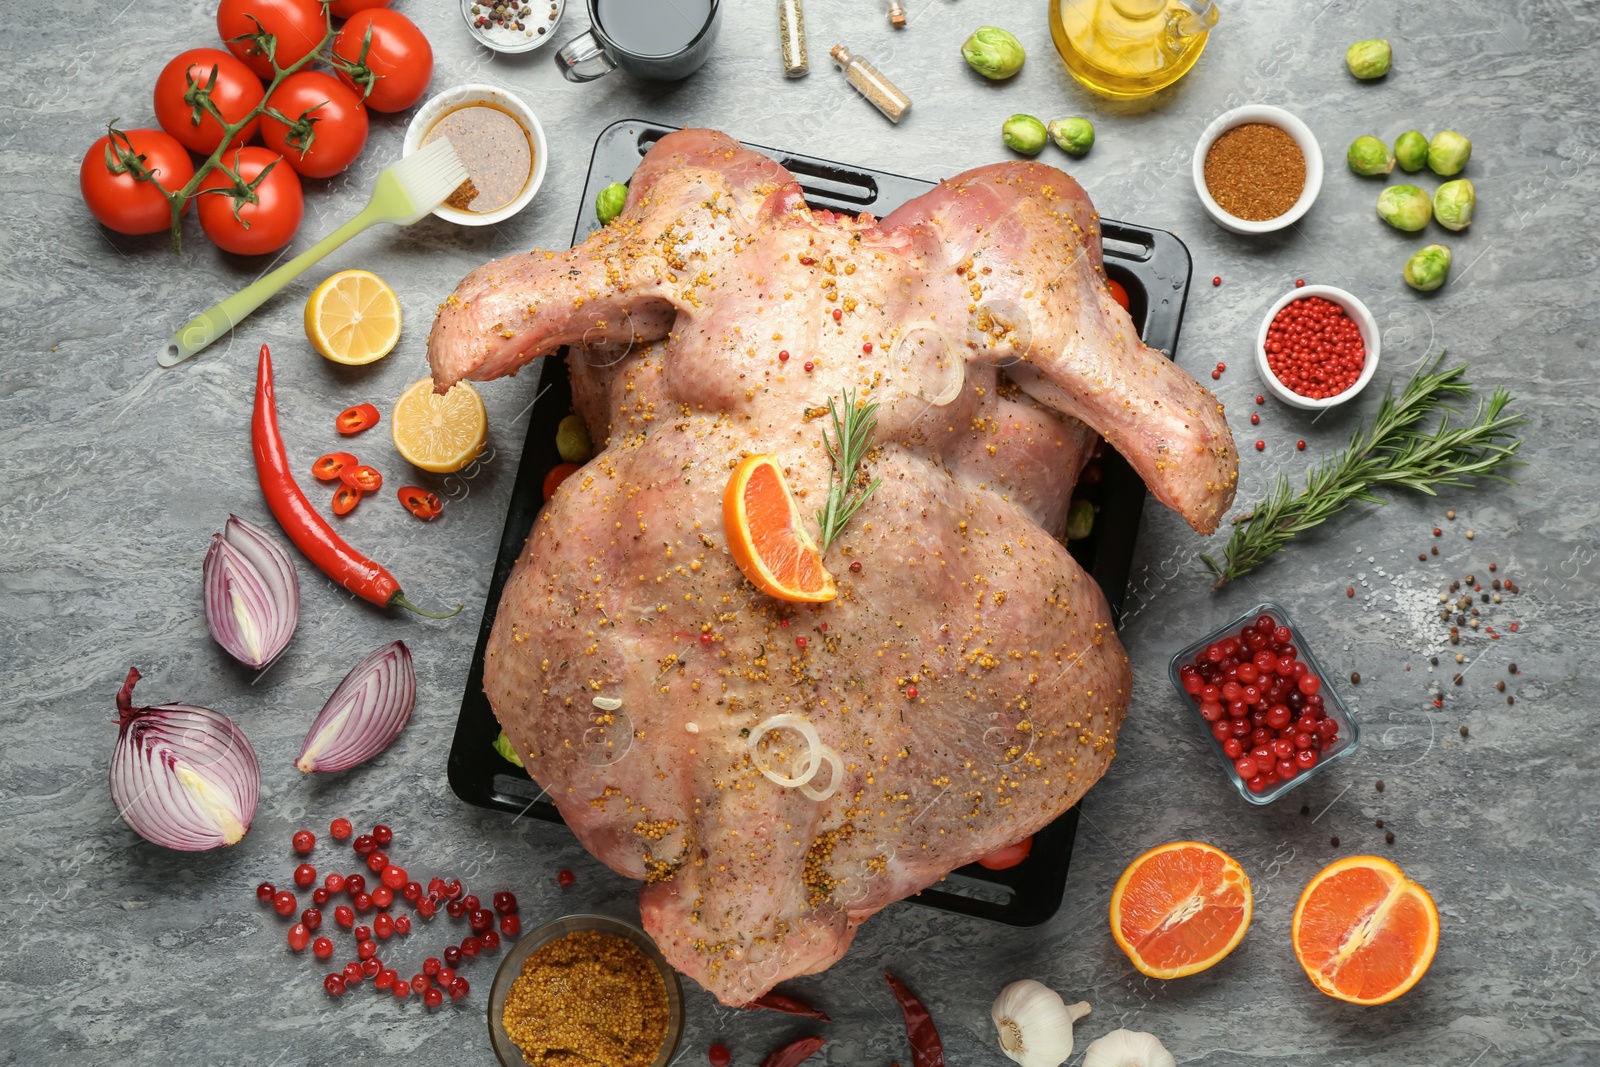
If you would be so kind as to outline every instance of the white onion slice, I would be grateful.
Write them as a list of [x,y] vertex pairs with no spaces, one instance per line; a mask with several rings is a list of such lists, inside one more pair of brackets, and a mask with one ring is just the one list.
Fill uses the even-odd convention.
[[248,830],[258,803],[260,775],[258,760],[245,734],[226,716],[207,708],[177,704],[134,708],[131,693],[141,674],[132,667],[116,698],[121,725],[110,772],[110,789],[120,815],[136,833],[155,844],[182,851],[202,851],[237,843]]
[[937,407],[948,405],[959,397],[964,390],[966,360],[948,333],[930,319],[907,325],[895,344],[890,362],[900,361],[918,381],[916,396]]
[[831,774],[825,788],[820,789],[808,783],[800,786],[801,792],[811,800],[821,802],[830,798],[838,792],[842,781],[843,767],[841,756],[830,746],[821,746],[821,761],[830,764]]
[[[806,785],[815,774],[820,764],[818,754],[823,747],[815,727],[802,716],[792,713],[785,713],[770,717],[751,731],[747,744],[752,758],[763,775],[778,785],[791,788]],[[782,775],[764,763],[758,748],[759,743],[766,734],[779,729],[791,729],[799,733],[807,744],[806,761],[799,774],[793,777]]]
[[264,529],[231,515],[222,532],[214,535],[203,564],[204,607],[210,632],[227,653],[248,666],[259,669],[273,661],[286,648],[297,626],[300,602],[297,576],[285,547]]
[[370,653],[345,676],[315,719],[303,743],[295,765],[303,772],[334,772],[349,769],[381,753],[399,736],[409,721],[415,705],[416,679],[408,646],[397,640]]

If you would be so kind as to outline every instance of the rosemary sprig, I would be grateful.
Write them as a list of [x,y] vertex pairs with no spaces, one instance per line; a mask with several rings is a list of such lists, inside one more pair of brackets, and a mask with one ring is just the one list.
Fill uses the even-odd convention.
[[823,439],[830,461],[830,483],[825,507],[815,514],[820,528],[821,549],[825,552],[864,503],[881,484],[881,478],[875,478],[863,487],[858,485],[858,469],[869,447],[876,424],[877,401],[857,405],[854,392],[846,389],[842,394],[844,412],[842,418],[834,398],[827,399],[833,430],[832,440],[824,428]]
[[[1448,403],[1472,390],[1464,378],[1465,364],[1439,371],[1444,352],[1415,372],[1397,399],[1388,388],[1371,425],[1358,428],[1347,449],[1314,467],[1303,489],[1296,493],[1281,473],[1265,498],[1235,524],[1221,563],[1206,554],[1201,557],[1218,587],[1257,568],[1298,534],[1319,524],[1356,502],[1385,503],[1376,491],[1392,486],[1435,495],[1438,488],[1470,485],[1476,477],[1512,481],[1498,471],[1523,464],[1514,457],[1522,441],[1512,432],[1527,421],[1523,416],[1502,414],[1513,397],[1500,387],[1485,401],[1480,399],[1470,424],[1452,428]],[[1444,413],[1432,431],[1418,425],[1440,409]]]

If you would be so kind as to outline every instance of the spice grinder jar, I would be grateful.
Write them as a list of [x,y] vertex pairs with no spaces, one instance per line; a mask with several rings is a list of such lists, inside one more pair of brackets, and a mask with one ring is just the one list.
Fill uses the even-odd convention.
[[[1231,232],[1248,235],[1264,234],[1279,231],[1293,224],[1306,214],[1320,193],[1324,170],[1320,146],[1310,128],[1296,116],[1286,110],[1268,105],[1246,105],[1224,113],[1210,123],[1197,142],[1192,164],[1193,180],[1201,204],[1216,223]],[[1211,194],[1204,174],[1206,158],[1215,142],[1227,131],[1249,123],[1260,123],[1277,127],[1289,135],[1298,146],[1305,159],[1305,182],[1299,197],[1288,210],[1273,218],[1257,221],[1240,218],[1223,209]]]

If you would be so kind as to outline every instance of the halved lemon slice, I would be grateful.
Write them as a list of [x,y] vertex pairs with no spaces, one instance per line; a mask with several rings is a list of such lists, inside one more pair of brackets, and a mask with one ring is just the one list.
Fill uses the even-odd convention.
[[786,484],[777,457],[766,453],[746,457],[732,473],[724,493],[723,516],[731,554],[742,573],[764,594],[795,602],[826,602],[838,594],[832,577],[823,564],[821,554],[805,529],[798,508]]
[[1317,988],[1332,997],[1361,1005],[1383,1004],[1398,997],[1414,986],[1427,971],[1437,951],[1440,929],[1438,912],[1430,895],[1389,860],[1372,856],[1353,856],[1334,862],[1318,873],[1304,889],[1294,913],[1291,932],[1296,957]]
[[1165,979],[1187,976],[1209,968],[1230,953],[1242,939],[1252,919],[1253,897],[1248,877],[1235,859],[1213,846],[1193,841],[1179,841],[1160,846],[1136,858],[1120,877],[1110,900],[1110,924],[1115,940],[1142,974]]
[[305,306],[304,321],[308,338],[317,352],[332,361],[348,365],[363,365],[380,359],[394,348],[401,333],[401,307],[395,291],[376,275],[365,270],[347,270],[332,275],[313,291]]
[[469,383],[459,382],[443,395],[435,393],[433,379],[429,377],[417,381],[404,392],[396,403],[391,420],[392,439],[401,456],[418,468],[435,473],[451,473],[460,470],[477,458],[486,442],[487,418],[481,397]]

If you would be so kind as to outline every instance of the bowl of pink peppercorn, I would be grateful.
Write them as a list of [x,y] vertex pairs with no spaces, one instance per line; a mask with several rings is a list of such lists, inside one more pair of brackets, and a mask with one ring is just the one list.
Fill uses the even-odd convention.
[[1249,802],[1264,806],[1356,750],[1360,729],[1326,673],[1282,608],[1265,602],[1179,651],[1170,662],[1169,675],[1175,690],[1196,715],[1234,788]]
[[1321,285],[1299,285],[1273,303],[1261,323],[1255,348],[1255,364],[1261,380],[1278,399],[1299,409],[1318,410],[1334,407],[1356,397],[1372,379],[1379,361],[1381,342],[1378,326],[1370,311],[1357,297],[1337,287]]

